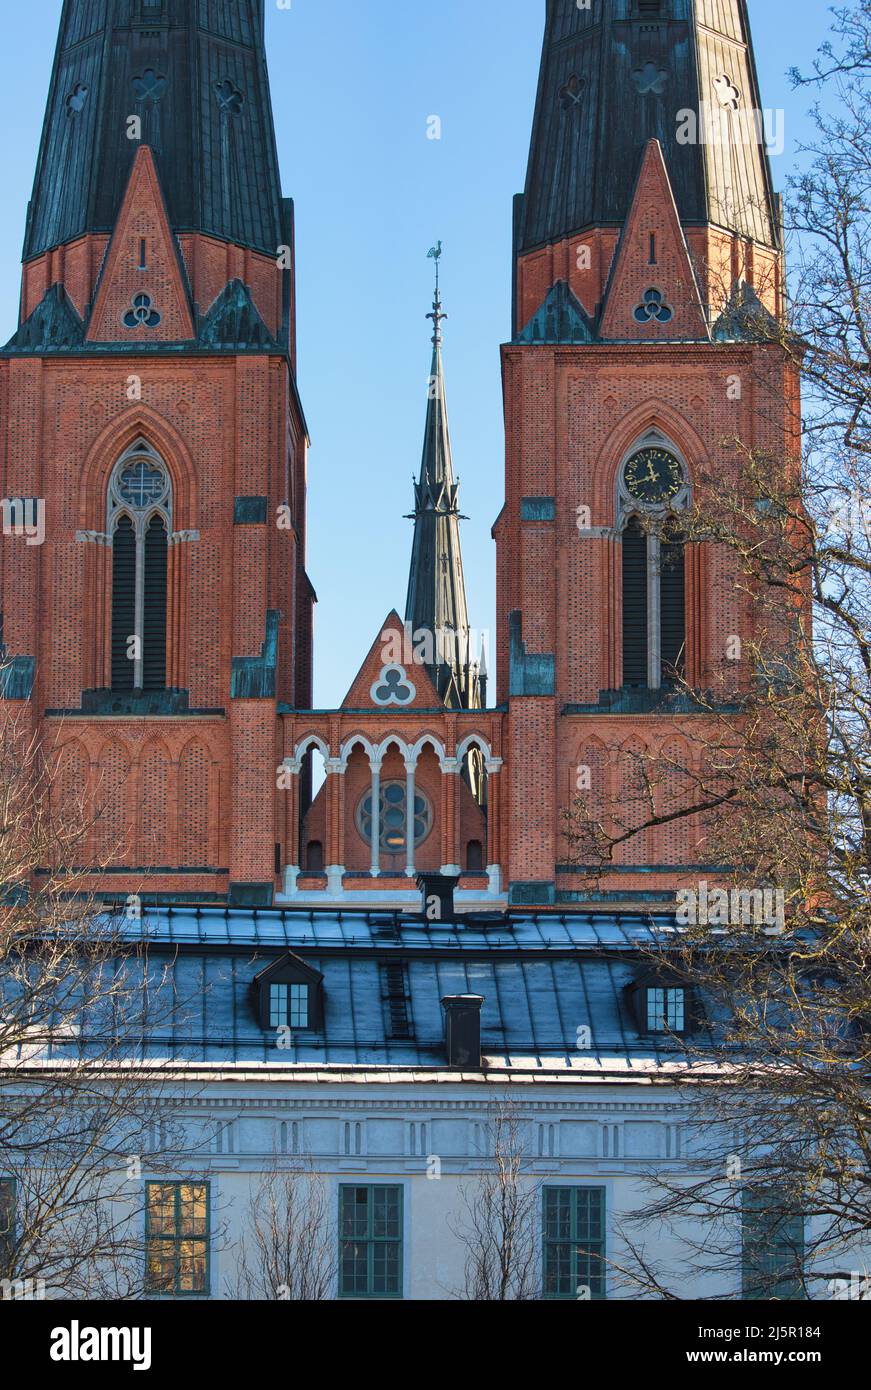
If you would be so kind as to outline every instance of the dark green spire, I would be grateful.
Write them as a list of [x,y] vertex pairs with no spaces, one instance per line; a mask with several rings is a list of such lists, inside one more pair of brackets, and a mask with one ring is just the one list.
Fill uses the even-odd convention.
[[480,708],[481,698],[477,666],[470,650],[470,636],[459,532],[459,487],[454,478],[442,356],[442,323],[447,317],[442,308],[438,275],[441,243],[429,254],[436,260],[436,287],[432,313],[428,315],[434,323],[432,363],[420,480],[415,484],[414,537],[405,619],[414,633],[431,633],[435,660],[428,668],[442,700],[454,708]]
[[[682,224],[715,225],[775,248],[778,244],[778,219],[765,145],[735,136],[748,128],[760,104],[746,0],[596,0],[584,9],[573,0],[547,0],[545,35],[525,194],[517,201],[516,248],[518,255],[594,226],[621,226],[627,216],[643,152],[651,138],[660,141]],[[700,113],[725,134],[719,142],[692,138],[684,112]]]
[[[174,232],[198,232],[273,255],[286,237],[265,54],[263,0],[65,0],[25,241],[25,259],[90,233],[111,233],[140,141],[153,148]],[[132,138],[131,116],[141,121],[140,139]]]

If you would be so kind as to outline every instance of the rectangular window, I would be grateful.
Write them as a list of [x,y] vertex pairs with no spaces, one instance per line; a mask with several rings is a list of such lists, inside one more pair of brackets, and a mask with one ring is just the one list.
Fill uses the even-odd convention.
[[683,1032],[685,1027],[685,991],[681,988],[649,988],[647,992],[647,1029],[651,1032]]
[[402,1291],[402,1187],[386,1185],[350,1186],[341,1185],[339,1191],[340,1202],[339,1215],[340,1246],[339,1297],[399,1298]]
[[11,1258],[15,1243],[16,1235],[16,1183],[14,1179],[2,1178],[0,1182],[0,1272]]
[[147,1182],[146,1187],[146,1290],[151,1293],[179,1296],[200,1295],[209,1293],[209,1183]]
[[543,1188],[543,1282],[545,1299],[578,1299],[585,1296],[599,1301],[605,1298],[604,1258],[605,1254],[605,1189],[589,1187],[547,1187]]
[[308,1027],[308,985],[292,984],[290,988],[290,1027],[304,1029]]
[[742,1214],[742,1299],[753,1301],[765,1300],[800,1301],[806,1297],[803,1286],[803,1270],[805,1246],[803,1215],[789,1211],[783,1199],[776,1192],[747,1189],[743,1193]]
[[270,1020],[270,1028],[287,1027],[289,1022],[288,1015],[289,1011],[288,1000],[288,984],[271,984],[269,988]]

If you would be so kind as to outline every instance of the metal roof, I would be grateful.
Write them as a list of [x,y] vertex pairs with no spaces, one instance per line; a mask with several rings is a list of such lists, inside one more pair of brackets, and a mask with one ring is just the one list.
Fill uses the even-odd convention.
[[[145,939],[150,948],[131,969],[148,971],[149,1015],[154,1021],[141,1045],[127,1049],[141,1059],[247,1068],[377,1068],[445,1072],[444,996],[468,994],[482,995],[482,1050],[488,1070],[530,1073],[556,1071],[582,1079],[607,1073],[629,1077],[680,1064],[683,1053],[677,1041],[640,1034],[627,991],[649,965],[641,950],[675,931],[673,918],[602,914],[467,918],[440,925],[394,915],[168,908],[145,911],[142,922],[129,922],[122,930],[131,943]],[[254,977],[287,950],[323,975],[324,1027],[291,1032],[287,1046],[277,1047],[276,1034],[261,1027]],[[84,1032],[110,1037],[110,1021],[88,1015]]]
[[642,9],[634,0],[602,0],[583,8],[573,0],[548,0],[545,34],[525,193],[520,210],[516,249],[519,254],[592,226],[621,225],[628,215],[642,154],[651,138],[660,141],[683,225],[711,223],[776,247],[779,235],[766,147],[757,140],[735,138],[682,140],[679,114],[705,111],[717,120],[748,121],[761,109],[746,0],[663,0],[656,15]]
[[[286,238],[265,52],[263,0],[154,0],[144,9],[139,0],[65,0],[25,241],[25,260],[88,233],[109,233],[113,229],[136,152],[142,142],[153,150],[173,230],[203,233],[273,255]],[[130,116],[141,118],[141,141],[127,137]]]
[[654,944],[677,931],[673,914],[590,913],[537,914],[467,913],[442,924],[399,912],[293,911],[174,906],[143,909],[142,919],[122,928],[131,937],[177,945],[193,943],[211,947],[242,946],[300,949],[377,949],[381,952],[491,952],[524,950],[563,951],[630,951]]

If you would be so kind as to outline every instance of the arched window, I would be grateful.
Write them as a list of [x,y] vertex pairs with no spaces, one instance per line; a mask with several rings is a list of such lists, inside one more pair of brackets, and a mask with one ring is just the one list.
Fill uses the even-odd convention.
[[142,440],[126,452],[116,465],[109,486],[107,531],[112,540],[112,689],[119,692],[156,691],[166,688],[167,571],[168,545],[172,527],[172,494],[168,471],[157,453]]
[[[406,852],[408,847],[407,826],[406,784],[398,781],[389,781],[381,785],[379,822],[381,851],[387,854],[398,854]],[[415,794],[414,815],[414,843],[416,847],[423,843],[431,831],[433,820],[432,808],[428,798],[418,789]],[[368,792],[359,802],[356,813],[357,828],[365,842],[371,845],[372,837],[372,795]]]
[[665,440],[653,430],[630,452],[619,475],[618,508],[622,529],[622,580],[623,686],[629,689],[659,689],[683,676],[686,633],[686,601],[684,540],[674,522],[674,514],[687,506],[690,492],[685,466]]

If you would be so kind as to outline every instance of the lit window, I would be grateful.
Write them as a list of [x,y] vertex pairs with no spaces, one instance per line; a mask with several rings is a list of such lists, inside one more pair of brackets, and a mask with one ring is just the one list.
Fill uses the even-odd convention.
[[179,1296],[209,1294],[209,1187],[207,1183],[147,1182],[146,1187],[146,1291],[152,1293]]
[[656,1033],[672,1032],[679,1033],[685,1029],[685,990],[681,988],[648,988],[647,993],[647,1030]]

